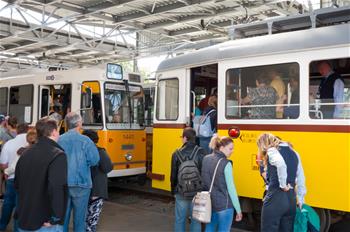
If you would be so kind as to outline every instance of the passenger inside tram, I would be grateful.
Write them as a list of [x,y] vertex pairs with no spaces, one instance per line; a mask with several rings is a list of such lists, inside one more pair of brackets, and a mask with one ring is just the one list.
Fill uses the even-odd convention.
[[112,122],[117,123],[121,123],[122,121],[122,116],[120,111],[119,110],[117,111],[113,114],[113,117]]
[[249,118],[254,118],[259,119],[263,118],[267,119],[276,118],[276,107],[270,105],[275,105],[278,98],[277,92],[273,87],[269,86],[269,79],[264,74],[260,74],[256,79],[256,88],[252,88],[248,87],[247,92],[247,96],[241,100],[241,104],[244,105],[250,104],[256,106],[251,108],[249,114]]
[[283,116],[283,108],[281,108],[282,103],[283,105],[284,100],[283,96],[285,96],[286,88],[286,86],[282,78],[281,77],[281,73],[278,72],[274,69],[272,69],[268,71],[268,75],[271,81],[270,84],[271,88],[272,87],[276,90],[277,96],[276,105],[276,118],[282,118]]
[[310,62],[310,84],[309,88],[310,94],[310,117],[316,119],[346,119],[350,118],[350,58],[342,58],[344,59],[325,60]]
[[282,103],[285,102],[289,103],[288,105],[283,108],[282,109],[283,114],[283,118],[286,118],[295,119],[299,117],[300,110],[299,107],[299,78],[296,76],[291,75],[289,81],[289,86],[291,93],[289,101],[288,100],[288,96],[286,95],[283,96],[283,100]]

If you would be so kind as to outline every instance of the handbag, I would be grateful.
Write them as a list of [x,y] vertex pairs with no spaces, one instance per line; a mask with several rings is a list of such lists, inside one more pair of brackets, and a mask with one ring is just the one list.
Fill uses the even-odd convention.
[[192,201],[193,206],[192,213],[192,219],[194,219],[200,222],[205,223],[210,223],[212,210],[211,199],[210,193],[211,193],[215,178],[218,166],[223,158],[221,158],[218,162],[215,168],[209,191],[202,191],[197,193],[194,197]]

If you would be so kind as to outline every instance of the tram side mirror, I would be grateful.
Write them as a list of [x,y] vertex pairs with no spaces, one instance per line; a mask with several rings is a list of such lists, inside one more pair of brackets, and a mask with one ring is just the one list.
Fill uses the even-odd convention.
[[91,109],[92,107],[92,92],[91,88],[83,86],[84,90],[82,96],[82,109]]

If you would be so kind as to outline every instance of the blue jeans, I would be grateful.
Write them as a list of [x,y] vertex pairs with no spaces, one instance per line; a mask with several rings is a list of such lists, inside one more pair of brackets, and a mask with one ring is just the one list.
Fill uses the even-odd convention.
[[231,229],[233,218],[234,211],[233,208],[232,208],[224,210],[218,212],[212,211],[211,222],[208,224],[206,226],[205,232],[213,232],[217,230],[217,231],[222,232],[229,232]]
[[76,231],[86,231],[86,226],[87,208],[89,200],[89,198],[91,190],[90,188],[72,187],[68,187],[68,199],[67,208],[65,216],[64,227],[64,231],[67,232],[69,231],[69,225],[71,212],[73,209],[73,230]]
[[[61,225],[52,225],[54,226],[46,227],[42,227],[38,230],[36,230],[34,231],[37,232],[62,232],[63,230],[63,226]],[[18,231],[21,232],[35,232],[30,230],[23,230],[19,228],[18,227]]]
[[201,147],[208,153],[206,154],[210,154],[212,151],[213,150],[209,148],[209,144],[211,140],[212,137],[199,137],[200,147]]
[[[186,231],[186,221],[189,216],[192,217],[192,200],[188,200],[183,198],[181,195],[177,194],[175,196],[175,232],[182,232]],[[201,231],[201,225],[198,221],[194,220],[191,220],[190,229],[190,231]]]
[[[3,202],[1,215],[0,222],[0,231],[2,231],[6,230],[6,228],[11,219],[12,213],[16,205],[16,191],[14,185],[14,179],[12,178],[13,179],[8,179],[6,182],[6,188],[4,196],[4,200]],[[14,225],[14,231],[16,231],[16,222]]]

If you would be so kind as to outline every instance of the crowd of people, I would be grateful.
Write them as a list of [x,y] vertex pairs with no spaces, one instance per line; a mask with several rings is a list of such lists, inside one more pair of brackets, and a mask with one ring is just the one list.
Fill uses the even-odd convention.
[[84,130],[82,134],[82,117],[78,114],[70,111],[65,118],[65,123],[67,130],[64,134],[60,135],[57,121],[49,117],[42,118],[36,123],[34,128],[29,129],[28,125],[24,123],[17,124],[16,118],[0,115],[0,139],[1,143],[0,166],[6,182],[0,221],[0,231],[5,231],[13,215],[13,231],[19,232],[34,231],[69,231],[70,217],[73,210],[73,231],[97,231],[97,227],[104,200],[108,198],[107,175],[113,168],[111,161],[105,150],[97,146],[99,136],[94,130]]
[[[0,231],[6,230],[14,210],[14,231],[24,232],[29,231],[69,231],[70,217],[73,210],[73,231],[97,231],[97,226],[104,200],[108,198],[107,175],[113,168],[110,158],[103,148],[97,147],[98,135],[94,130],[84,130],[81,135],[82,125],[82,119],[79,114],[71,112],[66,115],[65,123],[68,130],[60,136],[57,121],[47,117],[39,120],[33,128],[29,129],[28,124],[16,124],[16,118],[7,118],[0,114],[0,136],[2,144],[0,159],[0,164],[5,176],[6,186],[0,221]],[[210,190],[212,205],[211,222],[205,225],[193,219],[190,226],[191,231],[230,231],[233,220],[240,221],[243,216],[233,177],[233,163],[229,158],[234,150],[234,143],[231,137],[220,137],[215,133],[210,137],[209,150],[196,142],[197,132],[191,127],[187,127],[183,131],[181,136],[183,145],[173,153],[171,165],[171,191],[175,198],[175,231],[186,231],[186,222],[191,215],[193,203],[192,199],[197,192]],[[264,133],[257,139],[258,154],[261,161],[261,173],[267,186],[263,202],[261,221],[261,230],[266,232],[281,231],[292,231],[297,207],[302,207],[306,191],[304,175],[299,155],[293,149],[292,145],[269,133]],[[188,178],[185,170],[193,170]],[[209,112],[216,107],[210,106],[205,112]]]
[[[182,133],[182,147],[178,149],[172,154],[171,170],[171,191],[175,198],[175,222],[174,231],[186,231],[186,223],[188,218],[192,218],[193,198],[198,191],[209,191],[211,200],[212,210],[210,223],[202,224],[198,221],[194,219],[190,220],[190,231],[230,231],[233,220],[237,221],[241,221],[243,216],[233,177],[233,163],[229,158],[232,154],[234,150],[234,143],[231,137],[221,137],[215,134],[211,137],[209,145],[210,153],[204,148],[196,144],[196,131],[191,127],[186,127]],[[261,220],[261,231],[266,232],[277,232],[279,231],[290,232],[294,231],[294,222],[297,206],[301,209],[304,203],[304,197],[306,193],[304,172],[301,163],[300,157],[290,144],[269,133],[264,133],[257,138],[258,155],[260,162],[262,176],[266,184],[266,191],[264,195]],[[197,169],[193,168],[194,164]],[[196,177],[200,174],[200,178]]]

